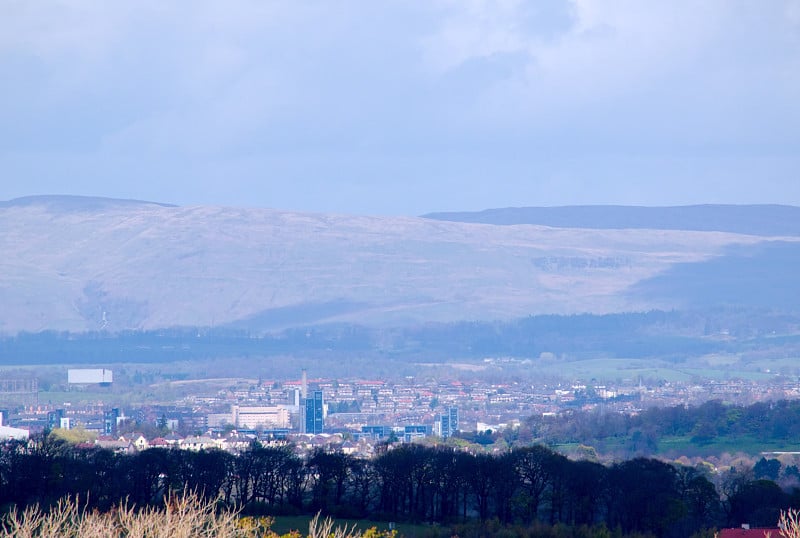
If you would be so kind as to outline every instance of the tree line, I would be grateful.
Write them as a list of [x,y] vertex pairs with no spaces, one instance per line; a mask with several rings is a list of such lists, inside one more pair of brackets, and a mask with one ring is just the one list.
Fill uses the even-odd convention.
[[599,410],[571,410],[555,418],[536,416],[528,418],[525,428],[527,434],[546,443],[580,443],[592,445],[602,445],[604,440],[618,440],[625,437],[628,441],[627,450],[630,455],[651,455],[659,452],[659,441],[664,437],[684,437],[698,447],[712,443],[719,437],[748,437],[762,443],[779,441],[789,442],[800,437],[800,401],[783,400],[771,402],[760,402],[745,406],[726,405],[717,400],[711,400],[697,406],[652,407],[636,415]]
[[[800,313],[750,308],[715,308],[709,309],[608,314],[540,315],[505,321],[457,322],[378,328],[352,324],[308,324],[298,322],[297,326],[278,332],[247,323],[213,327],[183,327],[152,330],[96,331],[77,333],[47,331],[0,335],[0,364],[52,364],[55,356],[60,363],[137,362],[170,362],[176,360],[195,360],[225,356],[271,356],[287,354],[354,354],[413,357],[423,356],[428,359],[475,358],[497,355],[536,358],[544,351],[577,359],[598,355],[629,358],[660,357],[677,362],[712,352],[730,353],[780,348],[790,355],[800,348]],[[725,339],[707,338],[725,331]]]
[[539,444],[494,455],[469,453],[448,448],[418,445],[384,446],[372,460],[360,459],[338,451],[314,450],[305,457],[299,456],[292,445],[266,446],[256,443],[238,455],[216,450],[198,452],[155,448],[132,454],[118,454],[100,448],[79,448],[48,437],[4,443],[0,452],[0,506],[50,504],[66,496],[77,496],[90,507],[105,511],[125,499],[139,507],[158,505],[170,491],[194,490],[205,499],[255,514],[279,514],[324,513],[339,517],[380,518],[397,521],[448,523],[472,520],[527,524],[539,523],[589,527],[601,525],[627,533],[648,533],[658,537],[688,537],[703,529],[727,525],[774,525],[781,509],[800,506],[800,492],[784,491],[774,482],[743,473],[735,476],[719,490],[702,470],[669,464],[655,459],[638,458],[606,466],[590,461],[573,461]]

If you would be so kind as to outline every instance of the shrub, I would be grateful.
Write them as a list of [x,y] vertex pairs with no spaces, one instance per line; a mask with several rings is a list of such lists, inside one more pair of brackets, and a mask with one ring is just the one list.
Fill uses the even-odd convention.
[[[0,522],[0,538],[104,538],[110,536],[126,538],[302,538],[299,532],[294,531],[281,537],[270,529],[274,519],[267,517],[241,517],[237,512],[227,510],[217,511],[213,500],[205,500],[193,492],[167,498],[162,508],[149,507],[139,510],[126,503],[121,503],[108,512],[90,511],[80,508],[78,501],[72,498],[62,499],[47,511],[43,511],[37,504],[20,512],[15,507]],[[353,528],[334,526],[334,521],[329,518],[321,519],[318,513],[310,522],[308,538],[357,538],[363,536]],[[395,538],[396,532],[382,532],[372,527],[365,532],[364,538]]]
[[779,535],[783,538],[800,538],[800,510],[794,509],[789,509],[781,512],[779,520],[780,533]]

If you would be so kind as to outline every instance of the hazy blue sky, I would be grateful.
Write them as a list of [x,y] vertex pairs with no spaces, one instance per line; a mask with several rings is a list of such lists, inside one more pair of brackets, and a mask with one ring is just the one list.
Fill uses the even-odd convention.
[[245,1],[1,1],[0,5],[0,199],[50,192],[145,199],[182,204],[217,204],[380,214],[419,214],[428,211],[512,206],[605,203],[661,205],[714,202],[737,203],[775,202],[800,205],[800,1],[780,0],[607,0],[483,1],[479,0]]

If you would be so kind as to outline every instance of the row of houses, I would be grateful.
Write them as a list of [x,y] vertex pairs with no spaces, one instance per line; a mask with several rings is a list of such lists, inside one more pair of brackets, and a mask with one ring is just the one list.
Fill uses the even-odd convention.
[[174,433],[166,436],[147,439],[145,435],[138,433],[123,435],[118,437],[102,436],[92,443],[82,444],[83,448],[98,447],[121,453],[132,453],[153,448],[175,449],[196,451],[217,449],[233,453],[238,453],[248,448],[256,440],[267,445],[280,445],[290,442],[301,452],[309,451],[318,448],[341,451],[346,454],[368,458],[374,451],[373,443],[365,439],[354,441],[346,439],[340,434],[293,435],[285,439],[263,440],[254,435],[233,431],[227,434],[216,436],[212,434],[182,437]]

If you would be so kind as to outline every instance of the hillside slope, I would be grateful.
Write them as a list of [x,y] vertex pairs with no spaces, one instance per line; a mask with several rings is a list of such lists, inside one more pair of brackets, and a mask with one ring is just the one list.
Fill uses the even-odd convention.
[[[234,325],[251,330],[265,330],[332,321],[397,325],[430,321],[505,319],[544,313],[615,312],[680,307],[685,300],[662,281],[652,286],[643,285],[673,269],[721,259],[733,248],[737,255],[768,240],[764,237],[716,232],[641,229],[595,230],[522,225],[504,226],[440,221],[422,218],[351,216],[223,207],[175,207],[145,202],[49,197],[0,203],[0,333],[49,329],[78,331],[82,330]],[[796,246],[793,237],[783,244]]]

